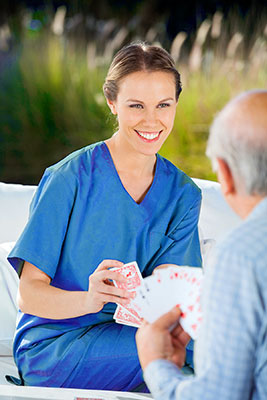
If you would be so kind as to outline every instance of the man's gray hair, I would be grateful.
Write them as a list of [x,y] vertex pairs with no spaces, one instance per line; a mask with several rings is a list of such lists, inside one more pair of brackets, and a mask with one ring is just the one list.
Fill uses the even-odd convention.
[[[207,146],[206,154],[211,159],[214,169],[217,170],[216,159],[218,158],[223,159],[228,165],[230,169],[237,187],[244,190],[247,195],[267,195],[267,95],[267,91],[258,91],[247,92],[231,101],[216,117],[210,129],[210,134]],[[266,113],[264,117],[257,120],[257,116],[253,109],[257,106],[253,107],[247,106],[246,99],[253,95],[264,94],[265,102],[263,106]],[[239,103],[244,103],[245,107],[241,104]]]

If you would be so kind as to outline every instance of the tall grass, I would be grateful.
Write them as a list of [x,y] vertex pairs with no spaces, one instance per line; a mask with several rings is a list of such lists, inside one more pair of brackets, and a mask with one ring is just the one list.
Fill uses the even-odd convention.
[[32,43],[24,43],[17,63],[11,71],[6,71],[2,84],[0,99],[3,106],[0,116],[1,132],[1,180],[30,182],[35,184],[46,166],[54,163],[72,151],[92,142],[109,137],[112,125],[102,94],[101,88],[105,74],[102,69],[96,68],[89,71],[85,57],[71,51],[65,52],[64,43],[58,38],[49,35]]
[[[9,182],[37,183],[45,167],[54,163],[72,151],[90,143],[107,138],[114,132],[114,120],[110,114],[102,93],[102,85],[113,52],[132,39],[125,27],[116,30],[114,23],[105,28],[109,38],[103,47],[103,40],[88,43],[86,53],[81,51],[81,46],[76,46],[77,41],[69,38],[57,21],[63,24],[62,9],[61,16],[54,19],[51,31],[45,31],[32,37],[27,36],[23,39],[13,67],[1,73],[0,89],[0,180]],[[182,77],[183,89],[178,106],[173,131],[160,152],[191,176],[211,179],[215,179],[209,161],[205,155],[205,148],[209,126],[216,112],[232,97],[239,92],[251,88],[266,88],[267,76],[267,64],[266,29],[263,21],[257,25],[257,34],[250,35],[249,49],[245,46],[246,40],[245,32],[226,30],[222,23],[223,18],[218,14],[209,20],[202,23],[195,35],[191,49],[187,48],[186,34],[180,33],[170,47]],[[157,34],[154,30],[153,40],[157,41]],[[147,33],[151,35],[152,29]],[[215,27],[217,23],[217,34]],[[113,28],[115,33],[111,34]]]

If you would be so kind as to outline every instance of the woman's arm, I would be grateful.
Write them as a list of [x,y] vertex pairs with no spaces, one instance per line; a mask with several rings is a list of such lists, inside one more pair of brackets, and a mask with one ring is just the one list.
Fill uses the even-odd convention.
[[18,294],[18,304],[21,311],[25,313],[35,315],[43,318],[56,319],[62,319],[78,317],[87,314],[99,312],[107,302],[112,302],[121,304],[122,306],[127,304],[130,299],[130,294],[128,291],[121,289],[115,287],[111,280],[125,282],[126,280],[122,275],[108,269],[114,267],[121,267],[122,263],[115,260],[104,260],[99,265],[92,275],[89,278],[89,287],[88,291],[69,291],[60,289],[50,285],[51,279],[49,276],[29,262],[25,262],[20,279]]

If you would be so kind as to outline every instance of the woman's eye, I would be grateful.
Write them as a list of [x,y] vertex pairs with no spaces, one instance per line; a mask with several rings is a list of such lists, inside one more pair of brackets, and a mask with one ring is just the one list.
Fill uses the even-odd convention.
[[161,103],[157,106],[160,108],[165,108],[170,106],[170,104],[168,103]]
[[130,108],[134,108],[141,109],[144,107],[140,104],[132,104],[131,103]]

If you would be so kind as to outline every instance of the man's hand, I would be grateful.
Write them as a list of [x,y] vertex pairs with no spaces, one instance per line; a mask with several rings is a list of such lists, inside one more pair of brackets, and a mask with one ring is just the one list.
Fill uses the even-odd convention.
[[[173,309],[159,318],[152,324],[145,322],[143,324],[138,330],[136,336],[136,341],[140,363],[143,369],[144,370],[149,363],[157,359],[163,359],[168,360],[174,363],[180,368],[184,365],[186,349],[186,346],[190,339],[190,336],[186,333],[178,322],[181,314],[179,307],[174,307]],[[175,327],[170,332],[171,326]]]

